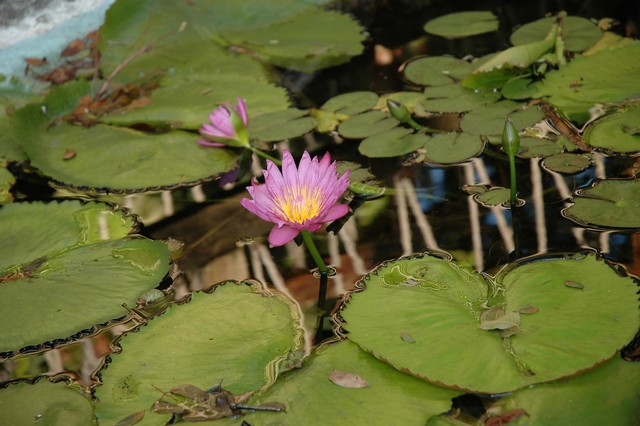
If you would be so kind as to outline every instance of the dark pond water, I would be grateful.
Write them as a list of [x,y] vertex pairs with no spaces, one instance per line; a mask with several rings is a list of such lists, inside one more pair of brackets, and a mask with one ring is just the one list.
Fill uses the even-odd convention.
[[[503,157],[483,156],[462,165],[444,168],[421,164],[406,165],[406,159],[369,160],[359,154],[356,141],[336,139],[328,135],[309,135],[281,144],[296,153],[331,142],[333,158],[367,164],[388,190],[383,197],[362,204],[338,235],[321,236],[320,249],[338,273],[330,282],[329,296],[335,300],[354,286],[356,280],[384,260],[429,250],[442,250],[470,263],[479,271],[488,271],[518,256],[567,251],[587,247],[594,248],[608,258],[625,266],[634,274],[640,274],[640,233],[603,231],[579,226],[561,215],[573,190],[590,184],[595,178],[636,176],[638,157],[611,157],[595,153],[593,167],[578,175],[562,175],[544,170],[538,158],[518,160],[518,191],[525,204],[514,214],[502,207],[483,207],[460,189],[467,184],[509,187],[509,167]],[[488,2],[484,7],[495,11],[501,20],[500,32],[455,41],[423,36],[422,25],[432,17],[457,10],[473,9],[476,2],[379,1],[375,2],[344,2],[343,9],[356,15],[372,36],[365,53],[348,64],[311,75],[282,71],[279,77],[302,108],[317,106],[333,96],[355,90],[371,90],[380,94],[404,88],[396,69],[408,58],[423,54],[480,55],[504,48],[511,29],[521,23],[533,20],[548,12],[560,10],[587,17],[613,16],[621,21],[620,32],[637,37],[639,25],[639,5],[623,1],[593,2]],[[256,278],[291,294],[307,309],[313,306],[317,292],[317,281],[309,272],[312,262],[306,251],[292,243],[283,247],[269,248],[265,237],[269,227],[240,207],[239,200],[246,195],[242,185],[222,193],[215,183],[200,189],[206,196],[192,190],[181,190],[145,201],[134,195],[124,201],[132,206],[147,203],[142,209],[150,220],[143,233],[157,239],[170,237],[184,242],[184,255],[180,265],[184,272],[178,280],[183,290],[204,288],[212,283],[228,279]],[[124,331],[125,325],[90,339],[85,339],[61,349],[19,358],[3,363],[0,381],[37,376],[45,371],[55,374],[70,370],[82,383],[89,385],[94,368],[108,351],[112,335]],[[45,198],[52,195],[32,182],[21,182],[20,189],[36,198]],[[457,125],[453,122],[428,123],[443,128]]]

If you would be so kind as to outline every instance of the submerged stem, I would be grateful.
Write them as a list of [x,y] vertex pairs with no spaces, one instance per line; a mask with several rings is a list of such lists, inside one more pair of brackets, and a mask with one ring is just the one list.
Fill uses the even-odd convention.
[[302,229],[301,233],[303,240],[319,270],[320,274],[320,284],[317,305],[319,309],[324,310],[326,302],[327,285],[329,272],[329,269],[324,262],[316,246],[312,239],[310,232]]

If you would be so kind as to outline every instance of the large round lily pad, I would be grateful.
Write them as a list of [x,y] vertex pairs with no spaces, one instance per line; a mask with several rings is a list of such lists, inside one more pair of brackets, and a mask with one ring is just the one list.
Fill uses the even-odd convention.
[[[302,368],[291,371],[280,377],[276,383],[265,391],[255,396],[250,402],[255,405],[270,402],[280,402],[286,406],[287,411],[282,413],[257,412],[246,415],[243,419],[253,425],[277,424],[298,425],[355,424],[385,424],[424,425],[429,417],[448,411],[453,397],[458,396],[456,392],[429,384],[396,370],[366,353],[351,341],[342,341],[318,349],[305,363]],[[344,382],[334,383],[330,378],[336,376],[336,371],[344,373]],[[368,386],[355,388],[360,382],[354,376],[364,380]]]
[[0,424],[7,425],[25,425],[38,424],[50,426],[86,426],[94,423],[91,401],[77,390],[70,388],[65,382],[52,383],[45,379],[42,379],[33,384],[25,382],[15,383],[4,389],[0,390]]
[[[61,185],[112,192],[142,192],[150,189],[167,188],[190,185],[213,178],[234,168],[238,156],[229,149],[204,147],[197,144],[198,135],[179,131],[157,135],[149,134],[129,129],[100,125],[89,128],[83,128],[66,124],[48,128],[38,127],[27,133],[27,137],[21,141],[32,165]],[[65,152],[74,152],[73,157],[68,159]],[[25,120],[30,118],[26,113]]]
[[374,134],[365,139],[360,143],[359,148],[360,153],[371,158],[380,158],[400,156],[414,151],[422,147],[429,137],[423,133],[413,133],[412,129],[401,127],[396,127],[389,130]]
[[607,179],[594,182],[590,188],[577,190],[572,200],[573,204],[563,210],[562,215],[584,226],[591,226],[615,229],[640,228],[640,180]]
[[129,312],[121,305],[136,306],[139,295],[159,285],[169,270],[169,254],[167,246],[163,242],[131,237],[123,239],[78,246],[43,258],[32,258],[17,269],[6,270],[1,277],[3,282],[0,286],[0,315],[3,326],[0,332],[0,352],[8,352],[53,341],[65,341],[80,332],[96,330],[96,326],[124,316]]
[[606,49],[589,56],[579,56],[560,69],[547,72],[543,80],[535,84],[539,96],[546,96],[549,102],[567,113],[585,116],[584,120],[589,118],[587,110],[597,103],[617,102],[637,96],[640,91],[640,81],[637,77],[640,72],[640,43],[636,42],[616,49]]
[[637,363],[623,361],[619,356],[582,375],[555,383],[542,385],[520,390],[512,396],[503,399],[500,404],[502,412],[519,409],[525,411],[526,415],[510,424],[523,425],[579,424],[584,426],[617,425],[634,425],[640,423],[640,411],[637,404],[640,399],[640,369]]
[[[494,277],[480,275],[469,266],[431,255],[404,258],[385,263],[366,276],[357,284],[358,290],[350,294],[340,312],[348,338],[368,352],[401,370],[435,383],[480,393],[498,393],[510,391],[535,383],[550,381],[587,370],[612,357],[616,351],[631,340],[640,326],[637,296],[638,285],[630,278],[618,276],[615,271],[590,251],[562,257],[537,258],[501,269]],[[401,337],[407,333],[415,341],[409,344]]]
[[206,390],[221,383],[224,388],[236,395],[256,390],[274,381],[279,371],[287,368],[288,359],[301,351],[302,334],[293,304],[282,296],[269,293],[262,285],[231,282],[216,285],[212,293],[194,293],[189,303],[174,306],[162,315],[153,319],[137,331],[125,335],[120,342],[122,353],[112,356],[111,361],[101,375],[103,384],[97,388],[95,394],[99,401],[96,407],[96,414],[101,424],[113,424],[133,413],[146,412],[139,425],[165,425],[172,415],[152,412],[152,404],[163,396],[162,391],[169,391],[175,387],[187,384]]
[[103,203],[83,203],[79,201],[70,200],[65,202],[51,203],[34,202],[30,203],[14,203],[0,209],[0,238],[1,244],[0,271],[26,264],[36,259],[59,252],[72,246],[96,243],[101,241],[121,238],[137,230],[138,225],[133,217],[128,215],[122,210],[117,210]]

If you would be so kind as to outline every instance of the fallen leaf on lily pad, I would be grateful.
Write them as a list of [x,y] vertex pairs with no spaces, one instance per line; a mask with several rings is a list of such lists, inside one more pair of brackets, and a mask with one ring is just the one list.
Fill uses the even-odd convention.
[[329,380],[335,384],[342,387],[349,388],[361,388],[368,387],[371,385],[361,377],[353,373],[337,370],[333,370],[329,376]]

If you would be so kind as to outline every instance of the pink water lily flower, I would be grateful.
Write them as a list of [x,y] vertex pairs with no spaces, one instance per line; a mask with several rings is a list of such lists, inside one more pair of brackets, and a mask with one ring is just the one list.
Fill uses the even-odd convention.
[[249,142],[247,129],[248,119],[246,104],[242,98],[237,98],[237,106],[234,108],[228,104],[223,105],[213,110],[209,117],[209,123],[205,123],[199,130],[201,134],[210,137],[213,141],[206,140],[202,139],[198,141],[201,145],[218,147],[227,146],[248,146]]
[[350,211],[347,205],[337,203],[349,185],[349,170],[339,177],[336,167],[336,162],[331,162],[330,153],[326,153],[320,161],[315,157],[311,159],[309,153],[305,151],[297,169],[290,151],[283,150],[282,173],[274,163],[267,159],[267,170],[263,170],[265,184],[258,184],[255,178],[247,189],[253,199],[242,198],[241,204],[248,210],[262,219],[275,224],[268,237],[269,243],[274,246],[280,246],[292,240],[303,230],[313,232],[319,229],[323,224],[341,218]]

